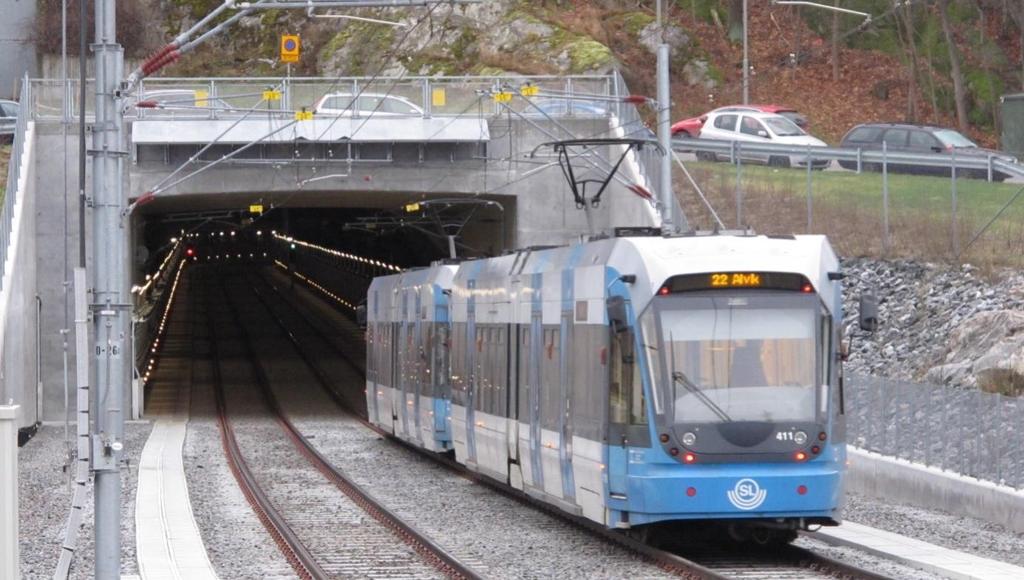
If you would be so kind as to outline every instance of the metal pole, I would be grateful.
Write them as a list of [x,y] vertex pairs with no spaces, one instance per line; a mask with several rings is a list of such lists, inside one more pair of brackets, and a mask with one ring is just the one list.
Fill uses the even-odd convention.
[[672,217],[674,205],[674,199],[672,183],[672,160],[670,155],[671,145],[670,124],[671,100],[669,82],[669,69],[670,49],[667,44],[663,43],[658,46],[657,57],[657,81],[659,110],[658,111],[658,139],[663,152],[660,165],[661,183],[660,200],[662,221],[661,225],[662,235],[669,235],[673,230]]
[[736,214],[736,225],[737,229],[743,229],[743,211],[742,187],[741,183],[742,175],[742,162],[740,156],[740,147],[739,142],[734,141],[732,144],[732,154],[737,167],[736,173],[735,188]]
[[806,204],[807,218],[806,222],[808,235],[812,232],[813,219],[812,190],[813,186],[812,167],[811,149],[808,145],[806,162],[807,166],[807,195]]
[[86,133],[85,128],[87,65],[86,60],[86,40],[87,2],[83,0],[79,0],[79,65],[80,69],[79,78],[79,161],[78,165],[79,197],[79,260],[78,267],[86,268],[86,226],[85,222],[86,186]]
[[959,260],[960,252],[959,231],[957,217],[958,210],[957,183],[956,148],[951,149],[951,198],[952,204],[951,227],[952,245],[954,256]]
[[128,223],[123,185],[124,158],[126,153],[121,110],[120,83],[123,76],[123,51],[116,41],[115,0],[95,0],[95,26],[96,100],[93,136],[93,189],[92,194],[94,254],[92,312],[95,336],[93,384],[97,386],[92,447],[93,470],[95,475],[95,574],[98,580],[119,580],[121,551],[120,522],[121,494],[120,468],[123,445],[125,388],[128,381],[128,365],[125,358],[130,308],[127,271]]
[[882,147],[882,153],[883,157],[882,161],[883,199],[883,251],[887,252],[890,246],[889,208],[888,168],[887,163],[887,145],[883,140]]
[[742,11],[743,43],[743,84],[743,105],[749,104],[749,62],[748,39],[748,0],[743,0]]

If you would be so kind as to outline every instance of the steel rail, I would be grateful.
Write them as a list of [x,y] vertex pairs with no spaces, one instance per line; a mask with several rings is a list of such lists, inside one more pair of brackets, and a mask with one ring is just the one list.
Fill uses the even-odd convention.
[[210,314],[209,298],[204,289],[204,301],[209,337],[210,354],[212,361],[212,377],[215,388],[215,394],[218,422],[223,448],[228,461],[228,465],[252,509],[279,548],[282,554],[300,577],[304,579],[325,579],[329,577],[318,564],[281,514],[276,510],[251,472],[239,446],[229,419],[220,366],[221,362],[217,348],[216,327]]
[[[570,515],[550,505],[474,472],[450,458],[423,450],[370,423],[362,414],[362,409],[353,409],[333,387],[330,378],[305,351],[295,335],[271,308],[267,300],[253,287],[262,302],[267,307],[278,326],[284,331],[329,396],[345,411],[358,418],[365,426],[424,457],[447,467],[467,479],[487,486],[509,497],[584,528],[598,536],[645,556],[668,571],[681,573],[684,577],[701,578],[725,578],[715,568],[720,566],[701,564],[699,557],[692,559],[649,545],[627,535],[609,530],[594,522]],[[781,553],[796,568],[822,572],[824,575],[867,580],[887,580],[889,577],[819,554],[804,548],[789,545],[782,547]],[[328,345],[365,381],[365,370],[358,364],[294,303],[286,298],[276,286],[262,275],[255,275],[257,279],[271,288],[275,295],[310,328],[320,341]],[[813,533],[804,533],[804,537],[813,538]]]
[[[307,354],[295,335],[288,326],[270,306],[264,297],[259,297],[277,324],[285,333],[325,391],[338,404],[340,409],[356,418],[365,426],[379,434],[404,445],[422,456],[445,466],[471,481],[484,484],[512,498],[583,528],[601,538],[624,547],[645,557],[662,568],[683,578],[702,579],[720,579],[724,577],[698,564],[677,555],[648,545],[622,534],[612,532],[597,524],[588,520],[579,519],[517,491],[502,487],[496,481],[492,482],[470,471],[450,458],[434,454],[404,442],[369,422],[357,410],[353,409],[331,385],[330,377],[323,371],[312,357]],[[363,369],[353,363],[346,353],[328,337],[318,326],[314,324],[291,302],[282,297],[280,291],[262,276],[256,277],[268,285],[292,311],[296,313],[320,340],[329,344],[358,375],[365,377]],[[253,291],[259,296],[259,291],[253,287]]]
[[[252,339],[236,307],[221,287],[235,326],[241,331],[246,358],[251,362],[257,382],[267,405],[284,431],[301,455],[329,481],[378,522],[393,532],[399,539],[407,544],[428,563],[449,577],[477,580],[482,578],[479,574],[430,538],[383,505],[320,453],[291,421],[281,406],[271,388],[270,381],[263,368],[257,361]],[[309,364],[309,360],[294,336],[282,325],[286,334],[304,360]],[[274,319],[278,320],[271,309],[257,292],[257,297]],[[218,277],[218,286],[223,285],[223,280]],[[319,377],[311,364],[310,369]]]

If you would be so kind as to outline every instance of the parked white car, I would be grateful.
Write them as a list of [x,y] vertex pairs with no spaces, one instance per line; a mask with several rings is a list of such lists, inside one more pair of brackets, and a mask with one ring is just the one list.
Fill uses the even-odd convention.
[[[744,143],[778,144],[799,147],[826,147],[826,143],[808,134],[791,120],[781,115],[771,113],[753,112],[724,111],[710,113],[699,134],[699,138],[739,142]],[[768,154],[745,151],[741,145],[739,156],[743,162],[760,163],[780,167],[800,166],[807,167],[807,155]],[[705,160],[729,160],[729,153],[698,152],[698,158]],[[831,161],[827,159],[813,159],[811,168],[822,169],[828,167]]]
[[424,116],[424,110],[402,96],[370,93],[363,93],[359,95],[355,107],[351,106],[354,96],[350,93],[332,93],[323,96],[315,103],[314,112],[321,115],[346,116],[353,116],[353,110],[358,110],[358,116],[390,117]]

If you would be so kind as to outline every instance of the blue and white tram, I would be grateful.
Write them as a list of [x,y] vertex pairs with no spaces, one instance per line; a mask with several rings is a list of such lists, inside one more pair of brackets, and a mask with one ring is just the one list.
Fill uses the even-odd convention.
[[432,267],[374,279],[368,291],[367,306],[367,383],[366,394],[369,420],[399,437],[432,451],[445,451],[452,447],[449,421],[450,385],[448,366],[449,293],[456,266],[439,264]]
[[[617,529],[684,520],[732,521],[734,529],[780,530],[787,539],[793,529],[839,523],[846,446],[838,349],[842,311],[837,258],[825,237],[712,236],[612,238],[566,247],[524,250],[502,257],[462,262],[452,277],[447,319],[438,313],[445,301],[435,299],[435,324],[450,326],[450,386],[418,388],[434,394],[433,412],[447,411],[451,437],[431,449],[452,449],[458,462],[565,510]],[[424,284],[405,279],[417,272],[375,279],[368,298],[370,332],[368,392],[371,421],[424,447],[427,440],[410,438],[402,399],[386,408],[388,386],[425,379],[435,386],[439,377],[410,371],[400,339],[381,338],[382,326],[391,325],[398,336],[426,320],[408,293]],[[389,309],[384,304],[387,295],[406,296]],[[443,280],[435,279],[434,297],[445,296]],[[450,406],[435,400],[450,393]],[[406,393],[418,390],[411,385],[397,388]]]

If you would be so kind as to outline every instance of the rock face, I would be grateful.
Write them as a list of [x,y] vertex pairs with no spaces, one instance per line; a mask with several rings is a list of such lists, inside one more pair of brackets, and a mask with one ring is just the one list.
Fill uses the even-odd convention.
[[340,23],[340,28],[319,52],[320,73],[332,75],[361,75],[374,73],[381,67],[388,67],[384,74],[408,73],[413,75],[498,74],[509,71],[531,74],[558,74],[607,73],[618,64],[608,46],[585,34],[559,27],[556,23],[543,20],[532,12],[529,4],[510,0],[491,0],[477,5],[440,6],[421,22],[422,11],[407,11],[399,19],[405,28],[382,30],[381,25],[356,21]]
[[[843,268],[849,275],[844,282],[845,336],[853,340],[847,368],[851,372],[911,380],[926,380],[1006,392],[1018,389],[1024,375],[1024,273],[1011,271],[1001,273],[988,280],[979,276],[970,264],[957,268],[920,262],[867,260],[844,260]],[[866,335],[857,329],[857,298],[872,288],[879,299],[880,327],[874,334]]]
[[976,385],[985,390],[1016,393],[1024,383],[1024,311],[998,310],[976,314],[965,321],[950,337],[944,364],[932,367],[926,374],[926,379],[932,382]]

